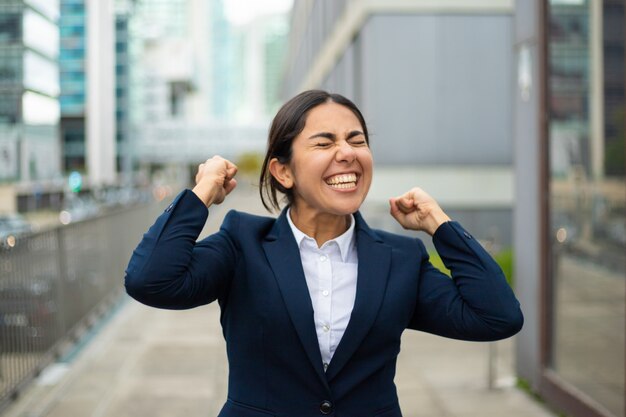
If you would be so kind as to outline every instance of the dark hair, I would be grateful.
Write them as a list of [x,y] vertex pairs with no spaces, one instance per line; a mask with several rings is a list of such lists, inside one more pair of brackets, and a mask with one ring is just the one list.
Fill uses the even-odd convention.
[[279,109],[272,122],[268,137],[268,144],[260,175],[260,194],[263,205],[269,211],[280,210],[279,201],[277,195],[277,191],[284,194],[289,204],[293,203],[293,190],[284,188],[272,175],[269,171],[269,162],[276,157],[281,164],[288,164],[292,156],[292,142],[301,133],[304,128],[309,111],[315,107],[328,102],[333,102],[344,106],[351,110],[358,119],[362,127],[366,141],[369,145],[369,138],[366,123],[360,111],[353,102],[341,95],[331,93],[321,90],[309,90],[301,93],[289,100]]

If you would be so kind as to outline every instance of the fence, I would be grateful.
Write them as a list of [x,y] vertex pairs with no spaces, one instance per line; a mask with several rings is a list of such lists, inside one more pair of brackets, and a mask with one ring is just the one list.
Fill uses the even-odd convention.
[[98,217],[24,237],[18,240],[13,248],[0,247],[0,410],[17,394],[20,388],[31,380],[49,363],[61,354],[68,341],[74,340],[117,300],[123,292],[123,279],[124,269],[132,251],[149,225],[163,208],[158,203],[123,209]]

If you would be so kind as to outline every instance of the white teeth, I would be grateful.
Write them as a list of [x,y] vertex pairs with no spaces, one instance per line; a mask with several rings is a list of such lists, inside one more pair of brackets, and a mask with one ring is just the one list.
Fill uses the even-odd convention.
[[333,186],[342,185],[348,185],[348,187],[337,187],[340,188],[347,188],[352,187],[355,185],[357,178],[356,174],[347,174],[337,175],[330,178],[326,181],[329,185]]
[[352,188],[356,186],[356,182],[347,182],[349,183],[330,184],[329,185],[334,188],[339,189],[345,189]]

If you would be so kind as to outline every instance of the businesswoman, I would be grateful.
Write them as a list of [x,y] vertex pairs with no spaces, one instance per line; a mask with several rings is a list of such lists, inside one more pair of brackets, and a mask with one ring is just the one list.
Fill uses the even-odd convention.
[[451,280],[431,265],[424,244],[417,238],[400,236],[369,228],[358,211],[372,182],[373,165],[366,124],[358,108],[345,97],[321,91],[306,91],[287,102],[276,114],[269,133],[268,147],[261,175],[261,197],[266,208],[279,208],[281,194],[287,203],[277,219],[230,210],[218,232],[196,243],[212,205],[221,203],[236,186],[237,166],[217,155],[199,166],[194,189],[183,191],[156,221],[134,252],[126,272],[127,293],[141,302],[158,308],[187,309],[217,300],[221,308],[221,320],[229,361],[228,397],[219,417],[309,417],[327,415],[342,417],[401,417],[394,380],[401,335],[406,328],[464,340],[485,341],[510,337],[521,329],[523,320],[519,305],[497,264],[471,235],[448,217],[432,198],[417,187],[390,199],[390,213],[404,228],[428,233],[445,264],[452,272]]

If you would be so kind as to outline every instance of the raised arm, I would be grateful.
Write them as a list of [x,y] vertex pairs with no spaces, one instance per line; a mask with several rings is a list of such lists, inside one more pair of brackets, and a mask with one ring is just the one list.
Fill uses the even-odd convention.
[[391,199],[391,214],[407,229],[427,231],[433,238],[433,242],[445,265],[452,273],[451,279],[431,265],[426,250],[420,241],[421,262],[417,306],[409,328],[425,331],[447,337],[466,340],[481,341],[496,340],[512,336],[520,330],[523,324],[523,317],[519,303],[507,282],[501,269],[493,259],[475,239],[456,222],[451,221],[434,200],[420,189],[414,189],[400,197]]
[[184,190],[156,221],[134,251],[126,270],[125,284],[128,294],[142,303],[159,308],[180,309],[190,308],[211,302],[218,298],[228,287],[237,257],[237,248],[232,235],[237,226],[237,216],[234,214],[227,216],[220,231],[197,243],[195,243],[207,219],[209,205],[221,203],[227,194],[237,185],[233,177],[236,173],[236,167],[231,163],[219,157],[215,157],[200,165],[194,190]]

